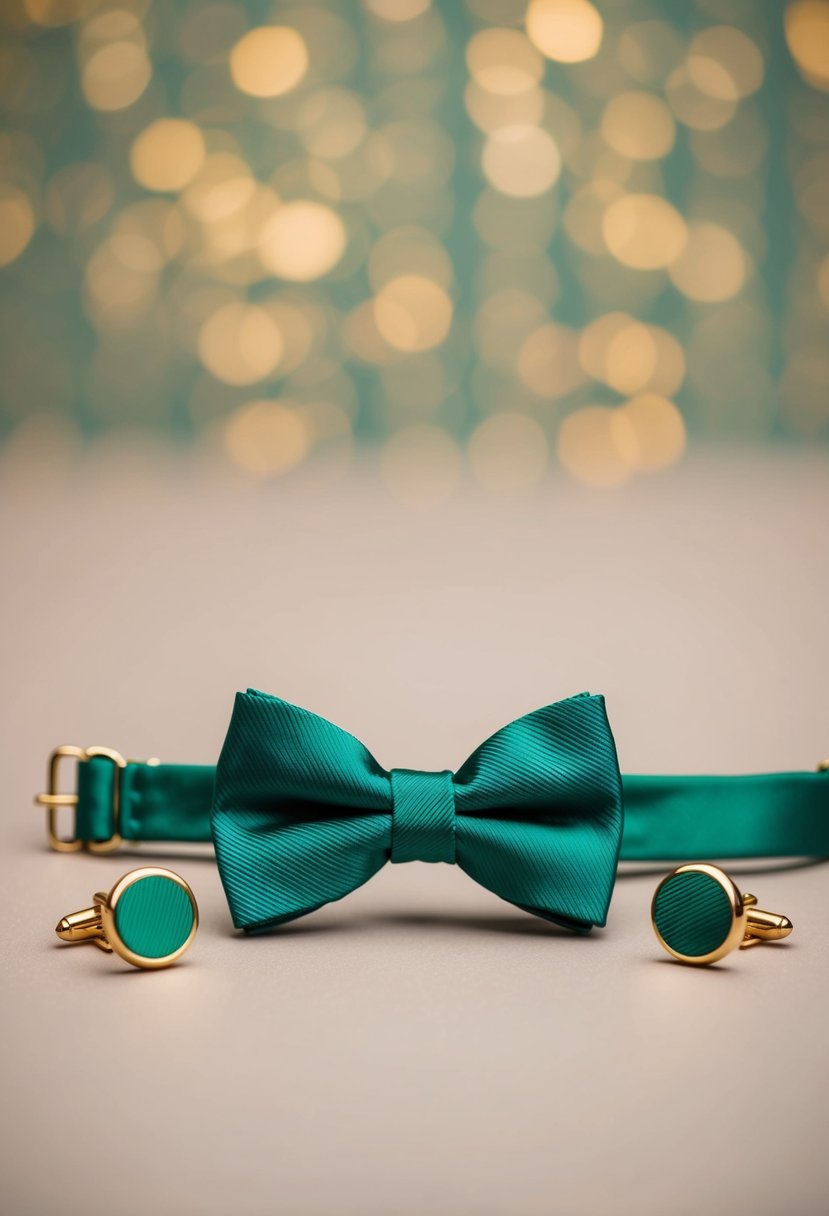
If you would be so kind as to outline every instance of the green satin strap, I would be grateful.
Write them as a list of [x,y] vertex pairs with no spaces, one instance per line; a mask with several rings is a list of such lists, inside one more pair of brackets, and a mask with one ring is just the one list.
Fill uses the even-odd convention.
[[119,832],[126,840],[151,841],[207,842],[211,840],[210,813],[216,766],[194,766],[130,762],[120,770],[104,757],[93,757],[78,765],[76,823],[76,836],[83,841],[108,840],[116,829],[114,814],[114,781],[119,778]]
[[679,860],[732,859],[744,857],[829,857],[829,771],[730,776],[623,776],[625,812],[621,860]]
[[[829,857],[829,771],[732,776],[623,776],[625,811],[621,856],[622,860],[694,860],[784,856]],[[107,759],[94,757],[78,766],[77,838],[86,841],[108,840],[114,832],[113,799],[115,774],[119,774],[120,832],[126,840],[169,842],[210,842],[210,811],[215,773],[214,766],[151,765],[131,762],[118,771]]]

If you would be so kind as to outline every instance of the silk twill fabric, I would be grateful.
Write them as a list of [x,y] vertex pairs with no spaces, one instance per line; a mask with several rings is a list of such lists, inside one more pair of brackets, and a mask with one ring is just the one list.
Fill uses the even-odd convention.
[[235,926],[253,931],[268,929],[313,911],[352,892],[390,861],[453,861],[473,879],[507,901],[541,917],[581,932],[605,923],[615,875],[622,830],[622,795],[616,752],[602,697],[583,694],[535,711],[501,729],[483,743],[455,773],[384,769],[357,739],[325,719],[274,697],[251,690],[237,695],[229,730],[218,764],[211,820],[218,863]]

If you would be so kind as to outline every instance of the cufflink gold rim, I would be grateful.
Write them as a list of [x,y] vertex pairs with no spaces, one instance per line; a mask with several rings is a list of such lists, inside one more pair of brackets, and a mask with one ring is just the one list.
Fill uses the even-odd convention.
[[[67,915],[58,922],[55,932],[60,939],[71,944],[92,943],[107,953],[113,953],[137,968],[151,970],[165,968],[176,962],[191,945],[198,929],[199,913],[194,894],[188,883],[177,873],[161,867],[148,866],[135,869],[122,876],[107,893],[95,893],[91,907]],[[158,899],[139,909],[140,919],[123,915],[135,899],[138,885],[146,879],[163,880],[160,886],[156,880],[155,891],[163,891],[167,898],[159,905]],[[163,929],[174,932],[174,938],[166,942],[174,947],[155,954],[152,943],[154,933],[156,941],[165,939]],[[141,940],[151,943],[142,950],[137,948]],[[175,916],[175,926],[170,922]]]
[[[767,912],[757,907],[756,897],[749,893],[742,893],[730,876],[718,867],[708,863],[688,863],[678,867],[664,878],[657,887],[651,903],[651,923],[656,936],[662,946],[674,959],[690,965],[699,966],[715,963],[736,949],[743,949],[766,942],[782,940],[792,934],[793,926],[789,917]],[[683,941],[683,934],[670,931],[660,913],[661,898],[669,885],[684,875],[698,875],[713,881],[724,895],[730,915],[730,923],[720,942],[709,950],[699,953],[678,949],[679,944],[687,944],[687,938]],[[693,928],[693,918],[699,914],[688,900],[685,928]],[[725,927],[724,902],[720,895],[719,921]],[[675,911],[673,929],[678,928]]]

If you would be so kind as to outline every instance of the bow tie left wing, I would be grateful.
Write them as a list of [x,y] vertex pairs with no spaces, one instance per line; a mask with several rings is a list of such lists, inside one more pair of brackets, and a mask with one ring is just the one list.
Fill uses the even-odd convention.
[[251,690],[237,695],[229,730],[218,762],[211,825],[220,873],[236,928],[266,929],[309,912],[346,895],[370,879],[387,861],[391,837],[389,777],[368,750],[353,736],[327,720],[275,697]]
[[616,873],[623,821],[622,791],[615,746],[602,697],[583,694],[535,711],[501,729],[483,743],[454,775],[456,862],[477,882],[525,910],[570,928],[583,929],[605,924]]

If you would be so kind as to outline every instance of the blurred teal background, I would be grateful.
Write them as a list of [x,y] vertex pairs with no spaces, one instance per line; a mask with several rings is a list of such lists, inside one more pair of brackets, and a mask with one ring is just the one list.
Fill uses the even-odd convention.
[[829,5],[821,0],[664,2],[649,0],[343,0],[327,3],[3,0],[0,58],[0,356],[2,363],[1,439],[6,445],[95,443],[116,431],[209,450],[250,477],[280,477],[321,456],[343,471],[360,445],[379,446],[386,479],[412,499],[448,496],[464,469],[493,492],[523,489],[557,466],[587,485],[615,486],[674,465],[694,440],[815,442],[829,435]]

